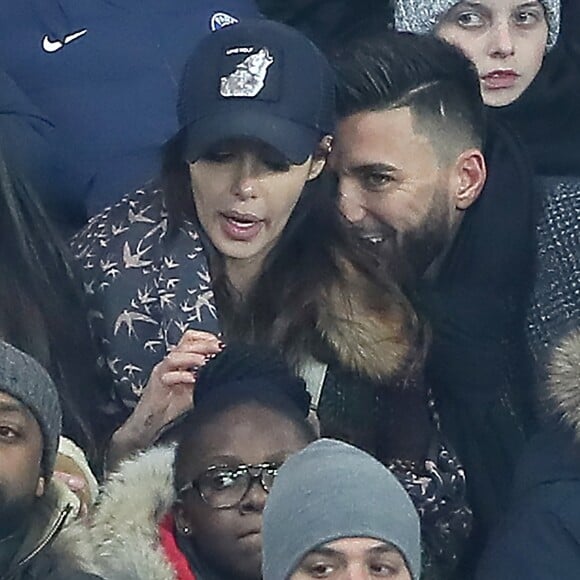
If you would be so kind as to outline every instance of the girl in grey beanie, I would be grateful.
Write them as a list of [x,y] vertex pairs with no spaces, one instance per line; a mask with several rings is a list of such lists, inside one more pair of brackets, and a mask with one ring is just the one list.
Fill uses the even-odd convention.
[[329,439],[323,439],[313,443],[286,461],[279,471],[267,501],[263,517],[263,580],[288,580],[293,578],[304,557],[311,552],[337,540],[349,538],[367,538],[380,541],[394,547],[405,560],[405,577],[419,580],[421,567],[420,532],[419,517],[407,493],[392,473],[384,466],[368,454],[348,444]]
[[395,0],[395,26],[396,30],[423,34],[433,32],[460,48],[475,64],[479,72],[483,99],[486,104],[493,107],[502,107],[515,101],[526,91],[541,69],[545,53],[555,45],[559,36],[561,7],[560,0],[536,0],[532,3],[521,0],[483,0],[476,5],[456,0]]

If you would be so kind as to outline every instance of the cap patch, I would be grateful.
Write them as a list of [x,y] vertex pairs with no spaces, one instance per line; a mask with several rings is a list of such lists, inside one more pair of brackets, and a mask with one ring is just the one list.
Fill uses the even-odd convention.
[[216,12],[211,16],[210,23],[210,27],[211,31],[216,31],[239,22],[237,18],[225,12]]
[[[226,76],[221,77],[220,81],[220,93],[223,98],[238,97],[253,98],[259,95],[264,88],[269,67],[273,64],[275,59],[270,53],[269,48],[263,47],[258,51],[251,54],[238,64],[233,72]],[[253,48],[245,47],[227,49],[226,55],[238,54],[248,52],[253,50]]]

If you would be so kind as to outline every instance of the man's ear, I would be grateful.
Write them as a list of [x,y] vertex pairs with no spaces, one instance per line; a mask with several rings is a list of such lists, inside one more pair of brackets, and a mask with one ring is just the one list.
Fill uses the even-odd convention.
[[311,181],[320,176],[327,162],[330,153],[332,149],[332,145],[333,137],[330,135],[326,135],[319,143],[313,156],[307,180]]
[[42,475],[38,480],[35,494],[37,498],[39,498],[43,496],[45,492],[46,482],[45,483],[45,479]]
[[458,157],[455,167],[455,176],[456,180],[455,191],[455,205],[458,210],[467,210],[478,198],[485,184],[487,176],[487,169],[485,159],[482,152],[477,149],[470,149],[465,151]]

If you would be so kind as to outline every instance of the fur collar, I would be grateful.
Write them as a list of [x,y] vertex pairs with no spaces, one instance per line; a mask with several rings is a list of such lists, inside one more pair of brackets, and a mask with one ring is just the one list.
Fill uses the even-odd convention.
[[175,498],[173,487],[173,469],[174,447],[158,447],[150,450],[123,464],[118,472],[112,475],[104,487],[87,540],[92,548],[95,564],[99,574],[105,578],[161,580],[174,580],[174,571],[164,554],[159,541],[158,528],[160,521],[173,505]]
[[555,350],[549,367],[548,400],[566,426],[573,429],[578,443],[580,444],[580,329],[570,334]]
[[400,377],[411,370],[409,365],[423,362],[423,342],[421,326],[413,308],[400,291],[393,286],[389,289],[382,286],[380,288],[352,266],[343,260],[340,266],[342,271],[341,282],[328,289],[321,297],[317,327],[323,339],[337,358],[338,363],[348,370],[367,377],[375,381],[392,383],[393,379]]

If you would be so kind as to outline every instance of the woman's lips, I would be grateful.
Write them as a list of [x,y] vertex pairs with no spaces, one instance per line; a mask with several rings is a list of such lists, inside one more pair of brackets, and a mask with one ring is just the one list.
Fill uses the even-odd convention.
[[222,230],[227,237],[234,241],[249,242],[256,238],[264,226],[264,221],[251,214],[241,214],[233,212],[229,212],[220,214],[220,225]]
[[486,89],[491,90],[511,89],[516,83],[520,76],[518,73],[513,70],[495,70],[482,76],[481,78]]

